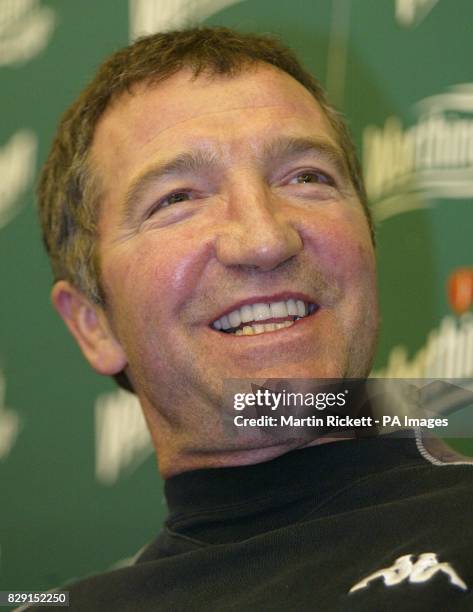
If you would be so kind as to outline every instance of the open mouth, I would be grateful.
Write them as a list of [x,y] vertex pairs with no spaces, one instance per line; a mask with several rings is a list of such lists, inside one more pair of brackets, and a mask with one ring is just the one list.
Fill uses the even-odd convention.
[[245,336],[271,332],[294,325],[298,320],[312,315],[319,308],[316,304],[297,299],[289,299],[282,301],[263,303],[247,304],[217,319],[211,324],[211,328],[224,333]]

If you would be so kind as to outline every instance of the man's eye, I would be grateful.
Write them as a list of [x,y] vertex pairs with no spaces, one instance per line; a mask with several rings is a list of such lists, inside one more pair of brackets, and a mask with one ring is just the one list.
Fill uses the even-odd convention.
[[334,186],[335,184],[334,180],[328,175],[322,172],[310,171],[312,172],[304,172],[299,174],[290,181],[291,183],[304,184],[308,183],[325,184],[330,186]]
[[167,196],[160,201],[159,208],[163,208],[170,205],[178,203],[184,201],[191,199],[187,192],[176,192]]
[[146,218],[148,219],[161,210],[170,206],[192,199],[191,194],[186,191],[177,191],[179,192],[174,192],[165,196],[159,200],[147,211]]

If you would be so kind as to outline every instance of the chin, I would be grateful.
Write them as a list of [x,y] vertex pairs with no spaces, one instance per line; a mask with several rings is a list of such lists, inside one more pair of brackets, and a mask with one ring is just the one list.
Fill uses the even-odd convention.
[[284,368],[263,368],[257,372],[253,372],[248,378],[296,379],[316,379],[339,378],[346,378],[345,372],[345,368],[335,365],[327,365],[315,367],[313,365],[303,367],[295,365],[289,365]]

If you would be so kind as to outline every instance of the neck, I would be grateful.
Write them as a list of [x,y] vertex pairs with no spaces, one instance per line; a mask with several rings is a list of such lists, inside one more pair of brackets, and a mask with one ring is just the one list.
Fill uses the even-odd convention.
[[271,427],[259,426],[233,427],[233,414],[227,415],[205,403],[184,406],[185,402],[181,402],[179,412],[176,411],[176,402],[172,403],[174,410],[157,409],[152,403],[141,397],[140,400],[156,453],[161,476],[165,479],[187,472],[203,469],[243,466],[265,462],[283,455],[291,451],[353,438],[349,432],[327,434],[324,430],[316,426],[298,427]]
[[265,462],[283,455],[291,451],[349,439],[354,436],[345,435],[344,437],[320,437],[307,441],[287,441],[283,443],[274,444],[274,441],[261,442],[261,446],[255,447],[223,448],[216,448],[212,450],[203,448],[199,449],[182,449],[178,451],[170,446],[155,445],[159,468],[162,478],[166,479],[179,474],[196,470],[212,468],[232,467],[257,464]]

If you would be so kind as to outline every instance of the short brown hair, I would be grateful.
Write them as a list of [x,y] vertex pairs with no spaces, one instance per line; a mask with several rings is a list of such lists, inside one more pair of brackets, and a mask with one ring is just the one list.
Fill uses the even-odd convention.
[[99,182],[89,163],[89,155],[97,123],[109,104],[137,83],[144,82],[155,84],[168,78],[184,68],[191,69],[195,77],[203,72],[213,75],[235,75],[251,65],[261,62],[275,66],[300,82],[316,99],[334,130],[345,157],[352,182],[366,213],[372,234],[373,229],[360,168],[353,143],[343,118],[328,102],[321,86],[300,64],[294,54],[278,40],[270,36],[241,33],[222,27],[199,27],[190,29],[156,34],[142,38],[110,56],[100,67],[95,77],[64,115],[61,121],[38,184],[39,211],[45,245],[50,258],[55,280],[67,279],[95,303],[104,304],[105,298],[100,281],[100,267],[97,255],[96,240],[101,194]]

